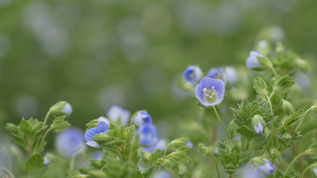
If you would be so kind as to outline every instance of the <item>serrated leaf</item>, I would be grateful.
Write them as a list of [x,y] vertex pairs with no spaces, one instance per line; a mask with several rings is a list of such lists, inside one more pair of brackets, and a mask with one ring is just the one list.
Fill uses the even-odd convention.
[[267,89],[267,85],[265,81],[260,77],[258,76],[257,78],[253,80],[253,82],[254,88],[257,93],[261,95],[267,95],[268,93]]
[[186,164],[190,162],[191,160],[186,154],[178,152],[173,152],[175,153],[171,153],[171,156],[180,164]]
[[22,119],[19,125],[20,131],[24,134],[26,135],[24,136],[30,137],[32,132],[32,129],[28,122],[26,120]]
[[290,75],[286,75],[279,77],[274,83],[273,90],[277,93],[283,93],[287,92],[290,88],[291,87],[293,86],[295,82],[291,79],[292,78],[288,76]]
[[52,130],[56,132],[61,132],[65,130],[70,127],[70,124],[66,121],[63,120],[67,117],[65,115],[63,116],[61,116],[55,119],[51,125],[50,128],[54,129]]
[[26,151],[27,149],[27,143],[25,139],[21,136],[12,134],[11,136],[14,141],[19,145],[22,146]]
[[298,111],[290,115],[284,117],[281,122],[283,126],[284,125],[286,126],[284,127],[290,126],[290,125],[298,120],[300,115],[302,114],[302,110],[301,110],[299,111]]
[[34,155],[26,161],[26,167],[28,171],[32,172],[44,166],[43,160],[44,162],[44,160],[40,154],[36,154]]

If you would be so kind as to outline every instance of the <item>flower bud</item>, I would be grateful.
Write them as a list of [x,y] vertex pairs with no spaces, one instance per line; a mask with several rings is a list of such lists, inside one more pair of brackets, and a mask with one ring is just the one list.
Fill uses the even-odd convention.
[[263,67],[259,62],[257,58],[258,56],[260,57],[264,57],[260,52],[256,51],[251,51],[248,58],[246,60],[246,66],[249,68],[257,70],[262,70],[266,69],[264,68]]
[[293,137],[288,133],[284,133],[286,134],[283,134],[282,139],[285,140],[289,140]]
[[187,67],[185,71],[184,72],[183,76],[185,81],[190,84],[194,84],[198,82],[202,76],[202,72],[200,68],[197,66],[192,65],[192,66]]
[[284,112],[288,115],[289,115],[295,112],[295,108],[293,106],[290,102],[286,100],[282,100],[282,107]]
[[255,115],[252,119],[251,123],[252,123],[254,129],[257,134],[262,134],[264,129],[265,123],[261,116],[257,115]]
[[261,157],[256,157],[252,159],[253,163],[257,166],[258,170],[259,170],[263,173],[267,175],[272,175],[275,171],[275,169],[272,163],[268,160]]
[[61,101],[57,103],[50,108],[50,112],[55,115],[58,116],[66,115],[69,116],[72,112],[72,108],[70,104],[67,102],[65,101]]
[[192,149],[193,148],[193,144],[192,141],[189,141],[188,143],[183,146],[188,147]]
[[135,126],[136,124],[139,127],[144,124],[146,124],[144,123],[152,124],[152,119],[151,117],[147,112],[143,111],[138,111],[135,116],[134,119]]
[[313,164],[309,167],[313,170],[315,175],[317,176],[317,163],[315,163]]

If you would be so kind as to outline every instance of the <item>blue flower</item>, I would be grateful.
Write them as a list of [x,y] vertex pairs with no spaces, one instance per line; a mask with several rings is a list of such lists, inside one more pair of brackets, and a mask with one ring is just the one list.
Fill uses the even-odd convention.
[[208,107],[220,104],[222,102],[224,95],[225,90],[225,86],[223,81],[219,79],[215,79],[207,77],[204,77],[200,82],[195,88],[195,95],[196,97],[200,102],[203,106]]
[[246,60],[246,64],[248,68],[254,68],[261,67],[261,65],[258,61],[257,57],[260,56],[260,57],[264,57],[260,52],[256,51],[251,51],[248,58]]
[[51,159],[47,157],[44,157],[44,159],[43,163],[46,167],[47,166],[51,163]]
[[314,168],[313,170],[315,175],[317,176],[317,168]]
[[185,143],[185,147],[188,147],[192,149],[193,148],[193,144],[192,141],[189,141],[186,145]]
[[164,170],[162,171],[161,171],[154,173],[153,178],[172,178],[172,175],[168,172]]
[[166,141],[163,139],[161,139],[157,142],[158,143],[149,147],[142,147],[143,150],[147,152],[152,153],[157,150],[158,150],[164,151],[166,148]]
[[143,146],[150,146],[154,145],[158,142],[157,133],[156,127],[150,124],[143,124],[139,129],[139,143]]
[[101,116],[96,119],[96,120],[100,121],[98,123],[102,121],[103,122],[105,122],[108,126],[109,128],[110,126],[110,120],[109,120],[105,117],[103,116]]
[[80,149],[84,147],[84,140],[82,131],[78,129],[74,128],[70,128],[59,134],[56,138],[55,144],[58,152],[62,155],[69,158],[75,153],[79,151],[80,151]]
[[187,67],[184,72],[183,76],[185,81],[190,84],[193,84],[198,82],[202,76],[202,72],[200,68],[196,66],[192,65],[192,66]]
[[93,142],[93,138],[95,135],[102,134],[106,134],[108,131],[108,124],[102,121],[100,121],[97,126],[97,128],[92,128],[85,132],[84,136],[87,142],[85,143],[88,145],[92,147],[98,148],[100,147],[98,143],[94,141]]
[[261,116],[257,115],[255,115],[252,119],[251,123],[252,123],[254,129],[257,134],[262,134],[263,132],[263,128],[264,130],[263,124],[265,123]]
[[113,106],[108,110],[107,115],[109,118],[110,119],[115,122],[116,122],[119,118],[121,122],[121,126],[127,126],[129,121],[130,116],[130,112],[127,110],[125,110],[118,106]]
[[143,111],[138,111],[136,116],[134,118],[134,123],[139,127],[144,124],[146,123],[148,124],[152,124],[152,120],[151,116],[147,113]]
[[223,71],[223,68],[219,68],[219,70],[216,68],[212,68],[214,69],[211,69],[207,75],[209,77],[215,79],[219,79],[223,80],[224,83],[226,83],[226,78]]
[[92,157],[90,158],[101,161],[102,159],[102,151],[98,151],[94,153],[90,156]]
[[264,165],[259,165],[258,168],[260,171],[267,175],[272,175],[275,171],[275,169],[272,163],[266,159],[262,159],[266,162],[265,163]]

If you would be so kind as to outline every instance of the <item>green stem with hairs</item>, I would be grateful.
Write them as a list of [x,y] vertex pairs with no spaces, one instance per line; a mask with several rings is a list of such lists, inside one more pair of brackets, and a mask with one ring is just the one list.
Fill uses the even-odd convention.
[[294,158],[287,168],[285,172],[285,175],[291,167],[294,162],[300,157],[306,154],[308,154],[308,153],[307,149],[306,151],[301,153]]
[[229,134],[228,133],[219,115],[215,106],[213,106],[213,109],[216,115],[218,120],[221,124],[224,130],[228,140],[230,140]]
[[46,115],[44,120],[42,128],[43,127],[45,126],[48,119],[51,113],[51,111],[48,111]]
[[[270,97],[267,95],[265,95],[267,99],[270,109],[270,113],[273,114],[272,104],[270,99],[271,97],[270,95]],[[273,92],[272,91],[272,93],[273,93]]]
[[299,123],[295,130],[295,134],[296,133],[303,121],[309,111],[313,109],[311,108],[309,108],[304,114]]

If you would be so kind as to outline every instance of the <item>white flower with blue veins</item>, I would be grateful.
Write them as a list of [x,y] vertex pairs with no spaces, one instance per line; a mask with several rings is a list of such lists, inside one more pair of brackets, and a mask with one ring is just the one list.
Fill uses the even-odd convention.
[[108,124],[102,121],[100,122],[99,122],[96,128],[92,128],[86,131],[84,135],[85,138],[87,142],[85,143],[88,145],[92,147],[98,148],[100,147],[98,143],[93,140],[93,138],[95,135],[102,134],[107,134],[108,130],[109,129]]
[[256,51],[251,51],[248,58],[246,60],[246,64],[248,68],[255,68],[262,67],[262,66],[258,61],[257,57],[259,56],[260,57],[264,57],[260,52]]
[[70,128],[60,133],[56,138],[55,145],[57,149],[58,152],[62,155],[70,158],[72,155],[80,150],[85,146],[84,142],[83,133],[81,130],[74,128]]
[[139,142],[141,145],[146,147],[156,145],[158,141],[157,134],[157,130],[155,126],[150,124],[144,124],[139,128],[138,133],[139,131]]
[[108,111],[107,114],[108,118],[112,120],[114,122],[118,120],[119,118],[121,122],[121,126],[127,126],[129,121],[130,116],[130,112],[127,110],[125,110],[120,107],[115,105],[116,106],[112,106]]
[[152,124],[152,119],[150,115],[146,112],[142,111],[138,111],[136,116],[134,117],[134,121],[135,125],[137,125],[139,127],[144,124],[146,123],[148,124]]
[[225,89],[225,85],[223,81],[219,79],[215,79],[207,77],[204,77],[200,82],[200,83],[196,85],[195,90],[195,95],[196,97],[204,107],[209,107],[220,104],[222,102],[224,95]]
[[198,82],[202,76],[202,72],[200,68],[197,66],[192,65],[192,66],[187,67],[184,72],[183,76],[185,81],[190,84],[194,84]]

